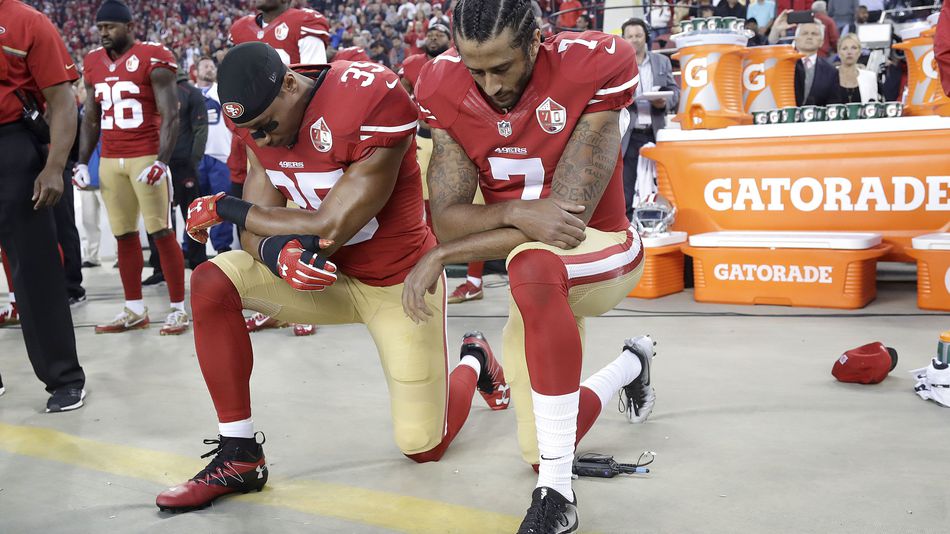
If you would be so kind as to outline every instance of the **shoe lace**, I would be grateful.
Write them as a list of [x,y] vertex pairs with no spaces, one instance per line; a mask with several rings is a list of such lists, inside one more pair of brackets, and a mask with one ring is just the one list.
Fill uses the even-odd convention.
[[533,532],[546,533],[554,531],[557,526],[556,520],[557,516],[556,509],[552,510],[556,505],[550,503],[550,499],[542,498],[537,501],[532,503],[528,510],[526,520],[526,524]]
[[223,439],[204,439],[203,443],[207,445],[217,445],[214,449],[200,456],[202,459],[214,456],[209,464],[194,477],[193,480],[206,483],[207,477],[218,475],[220,469],[226,467],[227,458],[221,453],[224,449]]
[[183,322],[186,316],[186,312],[179,310],[175,310],[166,317],[165,325],[170,326],[175,326]]
[[630,394],[627,385],[619,391],[618,408],[620,413],[625,413],[628,409],[635,410],[639,404],[638,396]]

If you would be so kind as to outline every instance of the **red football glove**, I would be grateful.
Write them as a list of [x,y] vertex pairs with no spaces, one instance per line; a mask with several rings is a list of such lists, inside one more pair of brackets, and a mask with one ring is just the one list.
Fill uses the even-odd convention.
[[167,164],[157,159],[153,164],[142,171],[137,178],[137,181],[153,186],[157,185],[164,179],[171,180],[171,173]]
[[271,270],[295,289],[301,291],[321,291],[334,283],[337,279],[337,267],[330,261],[317,255],[318,251],[331,245],[332,241],[312,236],[287,235],[270,237],[261,242],[259,257]]
[[188,209],[188,219],[186,225],[186,230],[189,236],[194,240],[203,244],[207,243],[208,239],[208,229],[224,221],[218,215],[216,209],[216,202],[225,196],[224,192],[211,196],[205,196],[195,199],[190,205]]

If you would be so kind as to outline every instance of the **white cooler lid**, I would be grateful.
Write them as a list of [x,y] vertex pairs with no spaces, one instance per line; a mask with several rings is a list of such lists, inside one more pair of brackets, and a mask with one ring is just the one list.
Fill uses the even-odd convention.
[[872,233],[824,232],[789,232],[767,231],[720,231],[689,236],[689,242],[690,246],[705,247],[773,248],[841,249],[854,250],[861,250],[871,248],[881,243],[882,239],[880,234]]
[[913,249],[931,250],[950,250],[950,233],[934,233],[919,236],[912,239]]
[[673,231],[665,234],[651,237],[643,237],[642,241],[644,248],[652,248],[666,246],[686,242],[688,233],[680,231]]

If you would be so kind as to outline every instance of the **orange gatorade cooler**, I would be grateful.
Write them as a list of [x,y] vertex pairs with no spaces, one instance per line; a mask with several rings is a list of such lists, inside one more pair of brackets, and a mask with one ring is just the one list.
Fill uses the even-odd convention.
[[639,284],[628,296],[637,298],[652,299],[679,292],[684,289],[684,256],[680,248],[687,239],[687,233],[674,231],[664,235],[652,237],[643,237],[642,241],[644,249],[644,268]]
[[916,237],[912,239],[913,248],[904,250],[907,254],[917,260],[917,277],[918,307],[924,309],[950,311],[950,233],[935,233]]
[[696,301],[741,304],[760,304],[850,309],[863,307],[876,297],[876,261],[890,250],[890,245],[881,243],[881,235],[871,233],[796,232],[714,232],[690,236],[689,245],[683,247],[684,253],[694,258],[694,297]]
[[797,60],[804,56],[789,45],[750,47],[745,58],[742,77],[743,97],[743,108],[746,113],[796,106],[794,83],[795,67]]
[[742,96],[742,81],[743,59],[747,53],[746,36],[734,33],[710,33],[706,34],[681,34],[673,37],[679,51],[672,57],[679,60],[681,67],[681,94],[679,111],[677,119],[683,129],[716,129],[741,124],[751,124],[752,116],[744,111]]
[[905,51],[908,68],[907,94],[904,104],[904,115],[933,115],[950,116],[950,99],[944,93],[941,86],[933,49],[935,28],[930,28],[920,33],[918,37],[908,39],[893,47]]

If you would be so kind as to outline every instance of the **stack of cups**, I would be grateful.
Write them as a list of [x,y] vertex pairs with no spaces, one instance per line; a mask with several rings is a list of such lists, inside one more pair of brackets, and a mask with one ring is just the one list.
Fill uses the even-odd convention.
[[745,19],[733,17],[721,17],[716,16],[708,18],[696,18],[680,21],[680,30],[682,34],[699,33],[745,33]]
[[833,104],[825,107],[817,106],[789,107],[764,111],[753,111],[753,124],[758,125],[847,120],[900,117],[903,112],[903,105],[898,102],[869,102],[865,103]]

